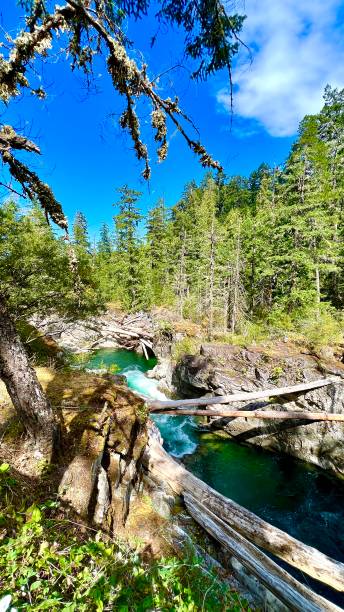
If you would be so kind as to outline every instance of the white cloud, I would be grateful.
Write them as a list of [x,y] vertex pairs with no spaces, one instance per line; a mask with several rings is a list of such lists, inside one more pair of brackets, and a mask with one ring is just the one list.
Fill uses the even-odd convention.
[[[338,14],[343,5],[342,0],[246,0],[245,4],[237,4],[236,11],[248,14],[242,37],[253,51],[253,63],[249,64],[248,58],[241,53],[241,58],[234,72],[235,93],[234,98],[234,113],[244,118],[256,120],[273,136],[290,136],[297,132],[298,124],[304,115],[318,112],[322,105],[322,95],[326,83],[339,87],[344,87],[344,42],[343,31]],[[221,90],[218,94],[217,99],[227,110],[230,106],[228,90]]]

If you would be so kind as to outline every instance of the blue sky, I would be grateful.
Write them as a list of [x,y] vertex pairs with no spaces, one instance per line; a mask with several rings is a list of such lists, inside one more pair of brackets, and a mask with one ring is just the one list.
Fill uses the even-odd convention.
[[[322,92],[325,84],[344,87],[343,1],[335,0],[248,0],[236,2],[236,11],[248,14],[242,37],[252,50],[252,57],[245,51],[241,51],[234,70],[234,116],[231,128],[229,108],[227,74],[218,74],[206,83],[199,84],[190,81],[188,68],[172,70],[159,82],[160,93],[165,96],[178,94],[182,108],[192,117],[200,132],[202,142],[215,158],[220,160],[227,175],[248,174],[264,161],[272,165],[283,162],[296,135],[299,122],[305,114],[317,112],[321,108]],[[71,221],[77,210],[82,210],[88,218],[91,235],[95,235],[103,221],[110,223],[115,210],[112,205],[117,199],[116,188],[126,183],[144,193],[140,205],[143,212],[152,207],[159,197],[164,197],[167,205],[173,205],[181,195],[185,183],[193,179],[200,180],[204,172],[180,135],[170,126],[170,147],[168,159],[162,164],[157,164],[153,147],[151,151],[152,177],[148,184],[141,179],[142,166],[135,158],[129,138],[121,133],[116,123],[123,107],[119,98],[112,88],[103,63],[99,62],[95,65],[96,91],[88,93],[81,73],[71,73],[68,63],[57,52],[52,62],[44,66],[44,81],[48,94],[44,103],[26,95],[12,103],[8,109],[1,109],[1,121],[22,129],[41,147],[42,157],[31,156],[31,165],[52,187]],[[146,20],[128,24],[128,34],[149,65],[149,75],[156,75],[181,62],[182,37],[179,31],[162,31],[154,48],[150,48],[150,38],[157,28],[152,14]],[[0,8],[1,25],[15,34],[20,24],[20,15],[15,0],[2,0]],[[144,107],[141,111],[143,130],[151,146],[151,140],[147,126],[149,109]],[[135,57],[140,58],[139,51],[134,51]]]

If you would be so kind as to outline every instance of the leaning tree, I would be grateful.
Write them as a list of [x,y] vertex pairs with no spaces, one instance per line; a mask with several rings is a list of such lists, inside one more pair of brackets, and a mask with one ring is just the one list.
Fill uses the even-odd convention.
[[[62,7],[47,0],[19,0],[20,4],[26,15],[25,28],[13,38],[6,34],[0,57],[0,99],[6,107],[26,89],[39,98],[46,96],[39,75],[38,60],[44,57],[47,62],[58,37],[60,49],[62,44],[65,58],[72,58],[72,69],[81,69],[91,80],[92,67],[96,57],[103,59],[114,89],[123,101],[123,110],[119,122],[122,129],[127,131],[132,139],[136,156],[143,164],[142,176],[148,180],[151,172],[148,149],[141,136],[139,115],[137,109],[140,101],[148,101],[151,107],[150,120],[156,143],[158,160],[163,161],[168,154],[167,127],[169,123],[176,128],[204,167],[221,169],[220,164],[213,159],[199,140],[192,123],[180,107],[178,98],[161,97],[157,84],[149,75],[149,67],[144,63],[139,65],[131,51],[132,45],[123,31],[127,19],[138,19],[144,17],[150,9],[150,0],[66,0]],[[241,44],[240,35],[244,17],[227,11],[225,3],[219,0],[158,0],[155,6],[157,23],[176,26],[185,33],[184,56],[194,61],[193,79],[204,79],[222,69],[227,69],[230,81],[232,61]],[[4,381],[14,405],[28,430],[47,457],[52,453],[58,437],[52,409],[44,395],[33,370],[29,365],[25,350],[16,333],[6,287],[0,287],[0,376]],[[40,154],[39,147],[23,134],[19,134],[12,126],[0,122],[0,151],[5,177],[10,175],[24,196],[37,201],[43,209],[47,222],[51,221],[64,231],[68,241],[68,224],[61,205],[56,199],[52,190],[20,156],[21,152]],[[76,269],[74,256],[71,248],[71,267]]]

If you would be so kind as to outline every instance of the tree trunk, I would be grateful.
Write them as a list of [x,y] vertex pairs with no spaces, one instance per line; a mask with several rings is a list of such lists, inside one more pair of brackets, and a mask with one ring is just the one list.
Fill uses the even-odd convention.
[[320,278],[320,276],[319,266],[317,265],[316,265],[315,270],[315,280],[316,296],[316,300],[318,315],[318,317],[320,313],[320,309],[319,307],[321,300]]
[[209,315],[208,334],[208,338],[210,342],[213,338],[214,318],[214,287],[215,265],[215,220],[213,215],[212,219],[210,239],[210,252],[209,289]]
[[184,229],[183,236],[183,240],[181,250],[180,262],[179,275],[178,283],[179,305],[179,310],[180,318],[183,319],[184,304],[185,290],[185,265],[186,243],[186,232]]
[[27,432],[33,440],[40,457],[51,461],[53,454],[56,449],[59,436],[59,428],[54,416],[52,408],[43,391],[35,373],[29,362],[27,354],[9,314],[4,299],[0,295],[0,377],[5,384],[13,405]]
[[[344,589],[344,564],[329,557],[316,549],[297,540],[288,534],[268,523],[256,515],[232,500],[223,496],[205,483],[186,470],[183,465],[176,462],[161,446],[158,442],[151,437],[144,456],[144,463],[150,476],[157,482],[163,482],[164,486],[169,485],[176,494],[189,494],[221,520],[256,546],[260,547],[319,581],[342,593]],[[329,606],[322,609],[329,610]]]
[[184,500],[188,511],[195,520],[213,537],[254,576],[290,610],[294,612],[320,612],[324,610],[335,612],[341,612],[338,607],[314,592],[309,588],[300,583],[254,545],[231,527],[189,493],[185,493]]
[[232,333],[234,334],[236,330],[238,320],[239,310],[240,286],[239,288],[240,280],[240,257],[241,245],[240,224],[239,226],[236,244],[236,252],[234,273],[233,282],[233,288],[232,305],[230,327]]

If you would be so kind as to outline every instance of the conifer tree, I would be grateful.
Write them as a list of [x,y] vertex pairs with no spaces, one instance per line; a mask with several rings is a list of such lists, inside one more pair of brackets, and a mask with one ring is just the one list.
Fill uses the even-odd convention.
[[100,230],[100,237],[97,246],[97,251],[100,256],[105,259],[109,259],[112,253],[112,243],[110,229],[106,223],[102,223]]
[[78,211],[75,216],[75,219],[73,225],[73,242],[78,248],[88,254],[90,250],[90,242],[88,234],[87,220],[84,214],[80,211]]
[[100,237],[97,244],[96,252],[94,255],[94,275],[96,276],[100,292],[103,298],[106,302],[110,302],[117,298],[115,289],[116,285],[115,255],[114,254],[113,243],[109,226],[105,223],[102,223],[100,230]]
[[164,201],[161,197],[153,209],[149,213],[147,223],[147,243],[149,247],[149,254],[151,265],[152,299],[156,305],[169,304],[173,300],[171,288],[171,265],[170,261],[171,237],[170,226]]
[[119,261],[119,265],[117,270],[119,287],[122,295],[122,302],[129,310],[135,310],[141,306],[141,302],[142,286],[140,280],[140,247],[137,232],[137,226],[142,216],[136,204],[142,193],[129,188],[126,184],[117,190],[121,195],[120,200],[116,203],[119,208],[119,213],[114,217],[115,225],[116,251]]

